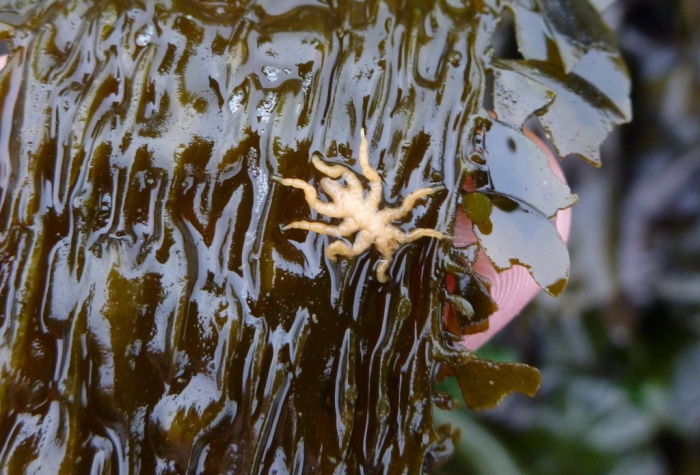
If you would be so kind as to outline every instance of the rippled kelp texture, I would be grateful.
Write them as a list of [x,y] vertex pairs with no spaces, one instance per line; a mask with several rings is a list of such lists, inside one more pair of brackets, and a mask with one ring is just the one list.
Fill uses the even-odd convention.
[[[442,376],[456,371],[471,407],[486,407],[510,388],[531,392],[537,384],[534,372],[513,364],[497,377],[498,367],[472,358],[454,342],[473,323],[481,328],[486,315],[474,315],[467,300],[457,307],[461,328],[450,338],[443,330],[443,302],[460,297],[444,294],[446,274],[457,275],[458,293],[488,302],[488,285],[469,273],[474,248],[454,254],[448,241],[424,240],[398,250],[384,286],[375,278],[376,252],[332,264],[324,254],[327,236],[280,228],[294,219],[324,220],[310,211],[300,192],[275,184],[272,175],[319,181],[308,159],[313,152],[358,171],[357,152],[361,127],[368,131],[371,165],[380,171],[389,205],[419,187],[443,184],[445,191],[423,202],[403,225],[451,231],[465,178],[469,173],[489,201],[500,192],[497,176],[510,165],[489,165],[488,148],[505,143],[513,153],[526,147],[518,121],[501,124],[490,119],[484,108],[490,41],[500,11],[496,2],[352,1],[335,4],[301,2],[80,1],[2,2],[2,37],[12,37],[10,61],[1,75],[0,269],[0,465],[12,473],[272,473],[417,472],[449,451],[452,433],[432,424],[431,383],[442,362]],[[552,71],[504,61],[501,76],[520,78],[542,69],[543,97],[521,116],[565,102],[569,69]],[[550,190],[541,183],[512,193],[545,218],[573,202],[567,188]],[[560,290],[568,268],[568,256],[548,262],[546,249],[523,263],[546,270],[532,275],[553,293]],[[593,136],[625,116],[609,113],[589,128]],[[514,208],[494,199],[500,216]],[[492,259],[507,251],[490,241]],[[615,108],[596,95],[595,107]],[[495,106],[506,104],[495,87]],[[495,382],[495,394],[478,390]],[[566,152],[586,153],[567,142]]]

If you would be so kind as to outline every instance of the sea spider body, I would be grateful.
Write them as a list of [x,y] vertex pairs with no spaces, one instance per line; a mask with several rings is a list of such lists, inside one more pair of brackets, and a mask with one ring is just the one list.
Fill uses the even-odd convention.
[[[377,267],[377,279],[383,283],[388,281],[387,271],[397,249],[402,245],[424,237],[447,239],[448,236],[434,229],[418,228],[407,233],[392,223],[405,217],[412,211],[417,200],[440,191],[443,187],[422,188],[410,193],[399,207],[380,209],[382,194],[382,183],[378,172],[369,164],[368,143],[362,128],[359,158],[363,176],[369,181],[369,189],[366,193],[361,182],[353,172],[343,166],[325,164],[317,154],[312,157],[312,162],[316,169],[327,176],[320,180],[321,189],[333,200],[328,203],[319,200],[316,189],[304,180],[274,177],[280,184],[304,190],[306,202],[313,210],[330,217],[343,219],[337,226],[317,222],[297,221],[284,226],[283,230],[294,229],[301,229],[336,237],[347,237],[357,232],[351,247],[342,241],[335,241],[327,247],[326,254],[332,261],[336,261],[338,256],[355,257],[367,250],[371,245],[375,246],[382,256]],[[339,182],[341,178],[345,180],[346,187]]]

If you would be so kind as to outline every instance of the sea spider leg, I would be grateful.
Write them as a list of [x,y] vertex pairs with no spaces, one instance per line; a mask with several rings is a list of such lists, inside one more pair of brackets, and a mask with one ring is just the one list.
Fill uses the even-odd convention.
[[450,239],[450,237],[436,230],[424,228],[419,228],[407,233],[405,233],[399,230],[395,230],[393,242],[397,244],[393,247],[391,241],[384,244],[375,243],[382,256],[378,263],[376,272],[378,281],[385,284],[388,280],[387,272],[391,263],[393,260],[393,256],[399,244],[409,243],[422,237],[432,237],[440,239]]
[[343,174],[348,173],[348,169],[340,165],[328,165],[324,163],[321,159],[320,155],[314,154],[312,158],[312,163],[317,170],[326,175],[332,178],[336,179],[340,178]]
[[431,195],[444,189],[443,185],[438,187],[422,188],[411,193],[405,198],[401,206],[397,208],[386,208],[380,212],[391,219],[388,221],[396,221],[408,215],[412,211],[415,206],[416,201],[424,197]]
[[336,241],[329,245],[326,250],[326,254],[334,263],[337,259],[337,256],[353,257],[357,256],[367,250],[371,246],[372,242],[367,231],[360,231],[356,237],[352,247],[350,247],[342,241]]
[[357,231],[359,227],[355,221],[350,219],[347,219],[339,225],[335,226],[323,223],[304,221],[299,221],[293,222],[283,227],[283,230],[296,229],[300,229],[314,232],[316,233],[328,235],[334,237],[342,237],[347,236]]
[[379,259],[376,272],[378,282],[385,283],[389,280],[387,275],[387,271],[391,263],[391,259]]
[[317,154],[312,157],[312,162],[316,169],[330,177],[335,179],[339,179],[342,176],[345,180],[351,190],[355,192],[363,190],[362,185],[358,178],[346,168],[339,165],[326,165]]
[[393,257],[396,251],[404,241],[406,235],[403,231],[396,227],[389,225],[385,227],[387,235],[379,239],[374,242],[376,248],[382,256],[377,265],[377,277],[378,281],[384,283],[388,281],[388,277],[386,273],[393,259]]
[[339,182],[331,180],[330,178],[323,178],[320,182],[321,187],[328,196],[334,200],[334,204],[341,205],[344,201],[349,190],[345,187],[342,186]]
[[405,243],[409,243],[423,237],[431,237],[439,239],[451,239],[451,237],[443,233],[433,229],[423,228],[417,228],[404,235],[403,242]]
[[303,180],[297,179],[281,178],[273,175],[273,179],[283,185],[292,187],[303,190],[305,195],[305,199],[311,208],[318,212],[334,218],[342,217],[335,206],[331,204],[322,202],[318,198],[317,193],[315,188]]
[[359,159],[363,175],[367,178],[370,183],[370,190],[368,193],[367,200],[373,207],[378,207],[381,201],[382,195],[382,182],[377,170],[372,167],[369,162],[368,143],[366,138],[364,129],[361,129],[361,141],[359,153]]

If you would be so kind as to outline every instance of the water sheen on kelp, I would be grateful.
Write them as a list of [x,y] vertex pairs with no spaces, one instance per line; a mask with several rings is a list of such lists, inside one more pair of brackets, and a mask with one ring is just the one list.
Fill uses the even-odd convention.
[[[0,38],[10,41],[10,58],[0,78],[0,468],[9,473],[420,473],[449,454],[456,433],[432,423],[433,380],[456,375],[468,408],[488,408],[512,390],[534,394],[540,374],[525,365],[489,363],[475,358],[458,344],[462,334],[485,328],[495,304],[489,295],[489,282],[471,273],[476,246],[454,250],[449,240],[423,239],[397,249],[385,285],[375,278],[379,255],[373,248],[357,257],[331,262],[323,251],[334,238],[312,232],[281,229],[293,220],[338,223],[310,210],[301,191],[273,182],[272,176],[294,177],[318,186],[322,177],[310,163],[313,152],[360,175],[357,150],[362,127],[367,131],[371,163],[383,180],[383,205],[394,206],[415,189],[440,185],[446,190],[421,201],[400,225],[406,231],[421,227],[452,233],[456,214],[470,202],[494,203],[490,214],[474,210],[494,231],[530,226],[558,251],[523,243],[513,247],[493,233],[481,245],[498,267],[526,264],[540,284],[557,294],[568,274],[568,255],[547,217],[575,201],[567,187],[552,176],[521,131],[524,119],[536,113],[562,154],[576,153],[596,162],[598,142],[613,125],[628,118],[626,73],[597,11],[587,3],[573,10],[582,25],[601,25],[582,40],[561,33],[561,10],[572,2],[382,0],[323,2],[52,0],[21,2],[1,0]],[[514,13],[523,61],[497,59],[490,43],[503,7]],[[522,167],[526,186],[508,175],[513,163],[490,149],[534,152]],[[617,84],[610,88],[576,72],[576,63],[591,58]],[[535,84],[534,100],[518,102],[512,93],[530,94],[523,84]],[[475,183],[474,199],[463,199],[465,179]],[[550,57],[536,48],[537,38],[549,44]],[[521,214],[510,222],[504,200]],[[572,110],[584,110],[585,122],[578,124]],[[499,120],[483,105],[489,96]],[[448,277],[457,284],[446,291]]]

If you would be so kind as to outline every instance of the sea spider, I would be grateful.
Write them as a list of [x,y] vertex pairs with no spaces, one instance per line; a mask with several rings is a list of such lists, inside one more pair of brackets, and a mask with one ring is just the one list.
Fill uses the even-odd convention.
[[[278,183],[303,190],[308,204],[313,209],[332,218],[339,218],[343,221],[336,226],[317,222],[297,221],[284,226],[282,230],[301,229],[336,237],[345,237],[357,233],[351,248],[344,241],[335,241],[327,247],[326,254],[335,263],[337,256],[354,257],[360,255],[373,244],[382,256],[378,264],[376,272],[378,282],[388,282],[387,271],[397,249],[403,244],[412,242],[422,237],[432,237],[440,239],[449,239],[450,237],[434,229],[418,228],[407,233],[391,223],[407,216],[413,209],[417,200],[440,191],[442,186],[418,189],[407,196],[400,207],[379,209],[382,197],[382,183],[378,172],[369,164],[368,143],[362,128],[359,158],[363,176],[369,181],[369,190],[366,195],[364,187],[356,175],[349,169],[339,165],[328,165],[322,162],[318,154],[313,154],[312,161],[315,168],[330,178],[324,177],[320,182],[321,187],[333,201],[328,203],[319,200],[316,189],[304,180],[277,177],[273,177]],[[347,187],[340,184],[341,177],[345,180]]]

